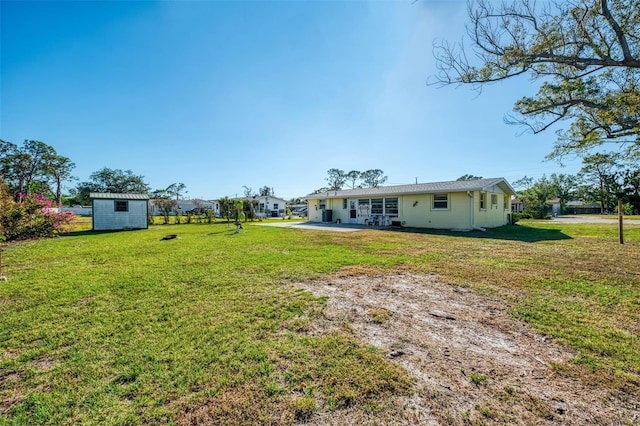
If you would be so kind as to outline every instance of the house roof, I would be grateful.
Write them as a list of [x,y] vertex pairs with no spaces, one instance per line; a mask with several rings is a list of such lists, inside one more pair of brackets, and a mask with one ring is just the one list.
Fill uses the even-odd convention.
[[363,196],[379,196],[402,195],[429,193],[441,193],[475,191],[488,191],[492,186],[497,186],[505,193],[511,195],[515,195],[515,191],[507,181],[503,178],[489,178],[464,181],[451,181],[390,186],[374,188],[359,188],[335,191],[331,190],[316,194],[310,194],[306,197],[312,199],[345,198]]
[[107,199],[130,200],[148,200],[149,196],[146,194],[124,193],[108,193],[90,192],[90,199]]

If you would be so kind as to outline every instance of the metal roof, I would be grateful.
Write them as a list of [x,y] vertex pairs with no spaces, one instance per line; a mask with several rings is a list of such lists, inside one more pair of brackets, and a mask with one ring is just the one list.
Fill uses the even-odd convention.
[[108,193],[90,192],[90,199],[108,199],[131,200],[148,200],[149,198],[148,194],[125,193]]
[[373,188],[359,188],[343,190],[334,190],[324,191],[320,193],[307,195],[307,198],[314,199],[341,198],[345,198],[365,196],[380,196],[403,195],[427,193],[441,193],[475,191],[486,191],[493,186],[497,186],[505,193],[511,195],[515,195],[515,191],[507,181],[503,178],[488,178],[486,179],[481,179],[462,181],[451,181],[402,185]]

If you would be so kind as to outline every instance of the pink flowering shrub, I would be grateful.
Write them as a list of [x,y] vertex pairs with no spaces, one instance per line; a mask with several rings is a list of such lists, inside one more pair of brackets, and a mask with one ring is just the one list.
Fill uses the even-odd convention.
[[65,230],[68,225],[74,220],[74,214],[70,212],[59,213],[53,205],[52,201],[42,194],[19,194],[19,201],[15,201],[8,193],[5,187],[0,180],[0,241],[24,240],[33,238],[52,237]]

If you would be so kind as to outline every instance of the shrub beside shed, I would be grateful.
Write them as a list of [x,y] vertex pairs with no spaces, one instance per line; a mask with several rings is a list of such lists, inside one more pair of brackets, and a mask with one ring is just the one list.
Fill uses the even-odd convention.
[[90,197],[92,201],[92,227],[94,231],[109,230],[140,229],[148,229],[149,196],[145,194],[103,193],[91,193]]

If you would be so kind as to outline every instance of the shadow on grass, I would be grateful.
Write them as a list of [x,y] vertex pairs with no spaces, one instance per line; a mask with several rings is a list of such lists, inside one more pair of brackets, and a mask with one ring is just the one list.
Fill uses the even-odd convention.
[[528,242],[533,242],[563,240],[571,239],[573,238],[565,234],[561,230],[555,229],[534,228],[521,225],[507,225],[502,227],[490,229],[485,232],[476,230],[467,232],[463,231],[458,231],[416,228],[383,228],[392,232],[403,232],[434,235],[442,235],[456,237],[506,240]]
[[147,229],[131,229],[127,230],[100,230],[96,231],[92,230],[84,230],[65,232],[60,234],[61,237],[71,237],[84,236],[104,234],[127,232],[143,231]]

